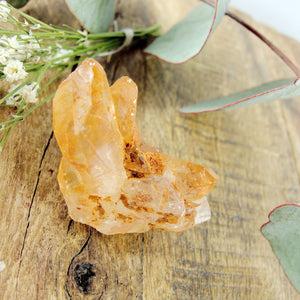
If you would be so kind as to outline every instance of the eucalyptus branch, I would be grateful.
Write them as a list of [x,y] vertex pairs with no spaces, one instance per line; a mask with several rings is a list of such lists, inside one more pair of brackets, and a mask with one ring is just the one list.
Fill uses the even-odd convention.
[[275,53],[284,61],[286,65],[288,65],[291,70],[295,73],[297,77],[300,77],[300,70],[283,52],[269,40],[257,30],[245,21],[235,14],[227,10],[226,15],[232,19],[237,22],[255,35],[260,39]]
[[[300,70],[283,52],[269,40],[257,30],[252,26],[248,23],[235,14],[228,10],[225,14],[232,19],[244,27],[255,35],[267,45],[272,51],[278,55],[291,70],[295,73],[297,77],[300,77]],[[216,6],[216,1],[214,0],[200,0],[203,2],[215,8]]]

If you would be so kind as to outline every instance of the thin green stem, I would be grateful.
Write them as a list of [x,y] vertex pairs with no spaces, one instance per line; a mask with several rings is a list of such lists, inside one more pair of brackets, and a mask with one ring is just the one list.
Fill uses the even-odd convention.
[[1,153],[8,137],[10,132],[12,128],[13,127],[10,127],[5,134],[0,143],[0,153]]
[[62,69],[60,69],[60,71],[51,78],[39,91],[39,93],[41,93],[50,85],[65,71],[62,67]]
[[56,92],[53,93],[34,106],[31,107],[24,112],[22,116],[21,114],[22,119],[24,119],[36,109],[40,106],[47,102],[49,100],[53,97],[54,97],[54,96]]
[[[5,127],[2,131],[9,131],[11,130],[13,126],[18,125],[16,124],[23,120],[21,116],[20,118],[12,118],[13,121],[11,125],[10,123],[10,125]],[[1,141],[2,143],[2,140]]]
[[24,86],[32,81],[36,76],[36,74],[35,74],[29,78],[21,84],[16,87],[15,89],[10,92],[5,96],[1,99],[0,100],[0,104],[1,104],[5,101],[11,96],[14,94]]
[[47,29],[51,30],[51,31],[56,29],[54,27],[47,24],[29,15],[25,13],[20,10],[18,10],[14,8],[11,6],[10,5],[10,9],[17,13],[33,24],[38,24]]
[[[12,118],[7,120],[6,120],[0,123],[0,126],[5,125],[11,123],[15,121],[16,120]],[[5,131],[6,128],[2,128],[2,130],[0,127],[0,132],[3,131]]]

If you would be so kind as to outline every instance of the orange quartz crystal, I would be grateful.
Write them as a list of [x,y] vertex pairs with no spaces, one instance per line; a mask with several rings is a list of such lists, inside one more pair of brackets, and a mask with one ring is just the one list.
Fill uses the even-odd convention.
[[80,65],[59,87],[53,101],[53,124],[54,132],[63,156],[59,167],[58,178],[59,184],[67,204],[70,216],[76,221],[90,225],[105,234],[144,232],[152,228],[175,232],[181,232],[210,218],[210,209],[205,196],[216,183],[216,174],[210,169],[196,164],[159,153],[155,147],[142,143],[138,127],[135,121],[137,98],[137,88],[134,82],[128,77],[123,77],[118,80],[110,87],[104,70],[100,64],[92,59],[86,59]]

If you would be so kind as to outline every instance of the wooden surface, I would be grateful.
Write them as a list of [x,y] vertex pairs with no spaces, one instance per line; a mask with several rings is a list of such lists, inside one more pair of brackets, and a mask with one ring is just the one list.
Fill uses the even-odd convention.
[[[271,248],[258,229],[266,221],[269,211],[277,205],[288,202],[299,202],[300,182],[300,99],[271,102],[233,111],[192,116],[183,116],[176,111],[180,106],[216,96],[229,94],[267,81],[294,76],[287,67],[264,45],[249,33],[226,16],[199,57],[183,65],[170,65],[143,54],[137,46],[114,56],[105,66],[111,83],[122,75],[130,75],[139,87],[138,113],[137,118],[144,140],[157,146],[162,152],[211,167],[218,173],[219,181],[209,196],[212,213],[211,220],[182,234],[153,231],[141,234],[106,236],[85,225],[71,221],[57,183],[56,177],[61,155],[52,131],[51,103],[46,104],[13,130],[0,159],[0,238],[0,260],[7,266],[0,274],[0,299],[246,299],[300,299],[299,295],[286,277]],[[119,26],[139,27],[161,22],[165,30],[192,9],[199,1],[145,0],[141,1],[117,1],[117,7]],[[57,24],[66,23],[78,27],[61,0],[30,1],[25,10],[46,21]],[[300,44],[249,20],[300,66]],[[9,113],[1,111],[1,116]]]

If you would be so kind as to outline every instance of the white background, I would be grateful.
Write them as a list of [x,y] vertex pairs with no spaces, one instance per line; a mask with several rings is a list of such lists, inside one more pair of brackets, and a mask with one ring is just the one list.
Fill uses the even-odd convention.
[[300,0],[231,0],[230,5],[237,8],[242,11],[252,16],[256,20],[260,22],[268,25],[272,27],[278,31],[292,37],[300,42]]

